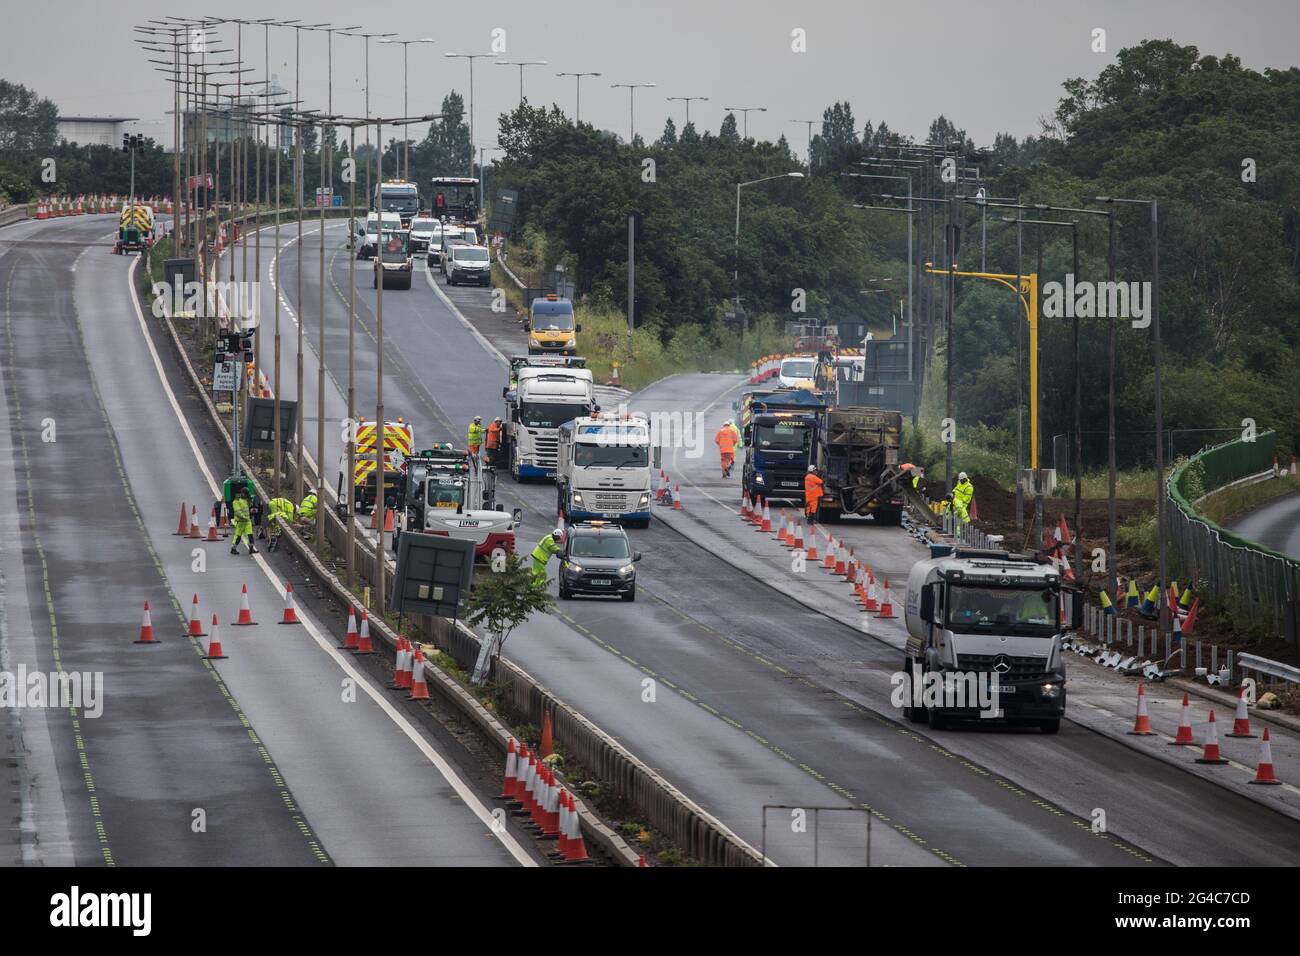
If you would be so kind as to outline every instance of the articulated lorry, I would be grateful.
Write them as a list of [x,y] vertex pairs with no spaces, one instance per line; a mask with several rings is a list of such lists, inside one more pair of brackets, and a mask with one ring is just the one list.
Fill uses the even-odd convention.
[[877,524],[895,525],[900,522],[908,490],[897,467],[902,426],[902,414],[892,411],[861,407],[838,408],[830,406],[820,393],[807,389],[780,389],[746,394],[740,407],[745,453],[742,475],[743,489],[752,496],[800,502],[804,501],[804,479],[809,465],[816,465],[825,487],[816,519],[832,523],[844,515],[872,516]]
[[553,479],[557,476],[559,427],[577,418],[591,415],[596,409],[593,377],[584,360],[576,357],[568,360],[538,362],[527,358],[520,364],[512,361],[512,381],[502,390],[506,403],[501,454],[514,479],[535,478]]
[[558,428],[557,511],[570,521],[604,519],[644,528],[650,525],[651,471],[650,423],[644,416],[607,413],[601,415],[578,417]]
[[932,557],[914,564],[907,581],[903,715],[915,722],[927,721],[932,728],[940,729],[950,720],[984,716],[1037,725],[1045,733],[1057,733],[1066,706],[1066,676],[1061,644],[1067,631],[1081,626],[1083,601],[1073,599],[1071,621],[1062,619],[1062,580],[1053,566],[1039,563],[1032,556],[996,550],[962,549],[947,545],[932,545]]
[[488,559],[498,550],[507,554],[514,553],[516,530],[522,519],[521,509],[507,512],[500,508],[495,498],[495,471],[466,450],[454,448],[450,443],[441,443],[407,458],[400,494],[402,505],[396,518],[392,547],[397,554],[401,533],[420,533],[465,539],[474,542],[476,559]]

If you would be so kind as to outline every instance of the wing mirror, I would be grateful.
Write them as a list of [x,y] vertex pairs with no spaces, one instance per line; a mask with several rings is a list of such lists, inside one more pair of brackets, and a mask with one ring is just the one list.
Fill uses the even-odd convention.
[[919,615],[922,621],[927,622],[932,622],[934,617],[934,592],[933,587],[927,586],[922,588]]
[[582,332],[582,325],[583,324],[579,323],[575,325],[575,334]]
[[521,508],[515,508],[512,512],[512,521],[517,525],[522,524],[523,513]]
[[642,558],[642,552],[636,550],[633,555],[633,562],[639,562]]

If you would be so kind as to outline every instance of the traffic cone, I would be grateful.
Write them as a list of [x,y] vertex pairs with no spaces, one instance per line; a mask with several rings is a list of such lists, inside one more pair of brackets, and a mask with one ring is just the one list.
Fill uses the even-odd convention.
[[574,796],[566,792],[567,802],[569,810],[569,850],[567,858],[570,862],[583,862],[589,859],[581,829],[581,818],[576,809],[576,804]]
[[519,748],[515,771],[514,801],[519,804],[521,808],[526,808],[527,792],[526,788],[530,753],[527,745],[521,742]]
[[232,525],[230,521],[228,509],[223,505],[219,510],[218,528],[223,537],[230,535]]
[[143,644],[148,644],[159,643],[155,638],[151,621],[150,607],[147,600],[144,604],[142,622],[139,637],[134,643]]
[[202,630],[201,620],[199,616],[199,602],[196,592],[192,600],[192,610],[186,635],[190,637],[202,637],[207,635]]
[[795,530],[791,544],[796,550],[804,550],[804,539],[802,522],[796,521]]
[[355,610],[350,604],[347,625],[347,631],[344,644],[344,649],[357,649],[359,642],[359,638],[357,630],[357,624]]
[[557,838],[559,834],[559,786],[553,771],[547,767],[546,771],[547,793],[547,800],[544,813],[543,832],[543,838]]
[[1104,590],[1100,592],[1100,603],[1103,614],[1110,616],[1116,616],[1116,611],[1107,593]]
[[385,516],[384,531],[391,534],[394,530],[394,508],[385,508]]
[[1169,745],[1183,746],[1194,745],[1192,729],[1190,722],[1190,709],[1188,696],[1185,692],[1183,696],[1180,721],[1175,739]]
[[1185,635],[1191,635],[1197,618],[1200,606],[1200,599],[1196,598],[1182,623],[1182,633]]
[[425,676],[425,665],[422,650],[416,647],[412,674],[411,693],[407,698],[411,700],[429,700],[430,696]]
[[1136,579],[1130,579],[1128,585],[1127,598],[1126,603],[1128,607],[1135,608],[1139,607],[1141,601],[1139,593],[1137,588]]
[[373,644],[369,629],[367,610],[363,609],[359,635],[357,645],[354,652],[358,655],[368,655],[374,653]]
[[864,610],[870,612],[875,612],[879,611],[880,607],[877,594],[876,584],[869,572],[865,588],[866,597],[863,603]]
[[568,791],[561,788],[559,795],[559,830],[556,850],[561,860],[567,860],[571,849],[569,840],[570,826],[570,810],[568,802]]
[[674,484],[673,489],[673,501],[672,506],[673,510],[684,510],[681,501],[679,485]]
[[851,583],[854,581],[856,574],[857,561],[853,549],[849,547],[845,565],[844,577],[847,582]]
[[833,570],[835,561],[836,550],[835,541],[832,535],[827,532],[827,542],[826,553],[824,557],[822,565],[824,568]]
[[1233,728],[1231,732],[1226,733],[1225,736],[1235,738],[1252,738],[1257,736],[1251,733],[1247,709],[1246,692],[1242,687],[1238,698]]
[[252,619],[246,582],[242,587],[241,598],[241,605],[237,620],[231,626],[253,626],[259,624]]
[[[1151,726],[1146,701],[1144,684],[1138,683],[1138,697],[1137,712],[1134,729],[1128,732],[1131,735],[1154,735],[1155,733]],[[1214,718],[1211,712],[1211,720]]]
[[212,618],[209,645],[205,659],[212,660],[226,659],[223,650],[219,634],[219,630],[218,621],[215,613]]
[[835,549],[835,558],[832,572],[838,576],[842,576],[845,572],[846,558],[844,545],[842,539],[837,545]]
[[1252,784],[1269,785],[1280,785],[1282,781],[1276,778],[1273,766],[1269,728],[1265,727],[1262,734],[1260,757],[1258,765],[1256,778],[1248,782]]
[[1159,588],[1156,584],[1150,591],[1145,594],[1139,608],[1139,614],[1145,617],[1154,617],[1156,613],[1156,602],[1159,592]]
[[638,868],[647,868],[647,864],[645,854],[640,854],[638,862]]
[[291,583],[286,582],[283,615],[280,624],[297,624],[301,623],[296,614],[296,610]]
[[408,652],[406,642],[404,637],[399,636],[396,651],[393,677],[392,682],[388,684],[389,689],[407,689],[406,677],[408,665]]
[[514,801],[516,782],[515,776],[517,768],[518,758],[514,737],[508,739],[502,792],[498,797],[510,801]]
[[787,525],[787,517],[785,509],[780,509],[776,521],[776,537],[780,543],[788,545],[791,538],[791,532]]
[[187,536],[189,533],[189,525],[186,510],[185,502],[181,502],[178,530],[172,536]]
[[1196,759],[1196,763],[1221,765],[1230,762],[1221,756],[1218,739],[1217,728],[1214,711],[1210,710],[1204,752],[1202,757]]
[[887,578],[884,583],[884,597],[880,604],[879,617],[882,619],[891,619],[895,617],[892,601],[892,592]]
[[750,509],[750,500],[747,492],[742,495],[742,501],[740,511],[740,516],[742,520],[749,521]]
[[211,516],[209,519],[207,535],[205,539],[208,542],[216,542],[220,540],[217,533],[216,519]]
[[772,529],[771,515],[769,502],[765,499],[760,523],[758,529],[760,531],[770,533]]
[[819,560],[816,544],[817,538],[817,530],[814,524],[810,521],[808,527],[808,545],[805,560],[811,562],[815,562]]
[[[660,468],[659,477],[659,485],[656,494],[656,501],[664,501],[668,485],[666,473]],[[748,502],[748,497],[746,494],[746,506]]]
[[202,539],[202,534],[199,524],[197,520],[197,511],[196,507],[192,506],[188,537],[191,539]]
[[551,714],[549,711],[544,711],[543,720],[540,742],[540,752],[543,759],[552,755],[553,751],[553,728]]

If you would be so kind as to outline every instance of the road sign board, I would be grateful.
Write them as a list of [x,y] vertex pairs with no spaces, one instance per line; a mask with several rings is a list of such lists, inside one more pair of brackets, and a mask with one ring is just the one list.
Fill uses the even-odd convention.
[[213,391],[237,391],[241,376],[243,363],[233,360],[223,360],[217,362],[214,367],[213,380]]

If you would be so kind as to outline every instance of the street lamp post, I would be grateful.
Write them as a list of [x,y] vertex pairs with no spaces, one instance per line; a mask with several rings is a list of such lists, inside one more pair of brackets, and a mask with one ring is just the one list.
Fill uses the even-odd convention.
[[479,200],[478,207],[481,211],[485,209],[485,177],[484,153],[494,151],[502,151],[503,147],[495,146],[480,145],[479,150]]
[[631,145],[635,138],[634,109],[634,98],[635,90],[639,88],[649,88],[656,87],[657,83],[619,83],[611,84],[611,88],[627,88],[629,91],[629,114],[630,122],[628,143]]
[[475,59],[491,57],[493,54],[447,53],[443,55],[448,58],[463,58],[468,61],[469,69],[469,137],[468,176],[473,177],[474,154],[474,101],[473,64]]
[[784,174],[738,183],[736,187],[736,208],[733,259],[734,306],[736,316],[742,319],[742,346],[747,330],[747,316],[741,317],[738,265],[739,267],[739,232],[740,226],[741,192],[743,187],[784,178],[804,178],[804,173],[796,171],[792,171]]
[[793,119],[788,122],[799,124],[804,124],[807,128],[807,148],[808,162],[810,170],[812,166],[811,144],[812,130],[812,126],[819,120],[797,119]]
[[[409,115],[408,94],[409,78],[408,69],[409,63],[408,58],[409,46],[413,43],[435,43],[434,39],[429,36],[412,40],[397,40],[386,38],[378,42],[386,44],[394,43],[403,45],[403,115]],[[404,136],[403,145],[403,179],[409,180],[409,136]]]
[[548,61],[542,60],[497,60],[495,65],[510,66],[517,66],[519,69],[519,100],[521,106],[525,102],[524,92],[524,67],[534,65],[547,65]]
[[575,126],[580,122],[580,82],[583,77],[598,77],[603,75],[599,72],[562,72],[555,74],[558,77],[571,76],[575,78],[575,116],[574,120]]
[[691,102],[696,100],[703,101],[708,101],[710,97],[704,96],[676,96],[672,97],[666,97],[667,101],[684,101],[686,113],[685,125],[690,125],[690,116],[689,114]]

